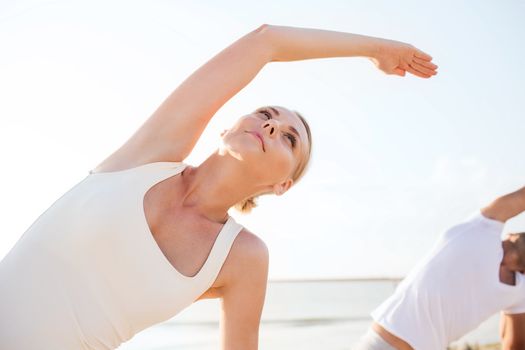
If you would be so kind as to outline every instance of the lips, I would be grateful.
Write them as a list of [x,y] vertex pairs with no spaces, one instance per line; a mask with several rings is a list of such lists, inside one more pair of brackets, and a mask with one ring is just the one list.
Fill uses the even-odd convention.
[[263,137],[260,133],[253,131],[246,131],[246,132],[251,134],[260,140],[262,147],[264,153],[265,151],[265,145]]

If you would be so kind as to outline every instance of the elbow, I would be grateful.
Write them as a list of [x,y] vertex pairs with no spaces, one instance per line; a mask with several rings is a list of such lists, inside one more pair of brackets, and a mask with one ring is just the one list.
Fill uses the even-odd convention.
[[265,33],[270,30],[272,26],[268,24],[265,23],[261,25],[255,30],[254,29],[254,33]]
[[260,52],[264,53],[267,62],[271,62],[275,60],[276,52],[276,34],[275,36],[276,27],[272,25],[268,24],[262,24],[254,30],[249,34],[252,39],[254,43],[260,50]]

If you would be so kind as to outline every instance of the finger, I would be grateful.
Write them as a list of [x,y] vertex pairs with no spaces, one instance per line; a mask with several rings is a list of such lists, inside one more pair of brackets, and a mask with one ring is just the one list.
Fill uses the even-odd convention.
[[419,58],[427,61],[431,61],[432,59],[432,57],[424,52],[416,49],[415,56]]
[[405,76],[406,72],[404,69],[399,68],[395,68],[394,70],[394,74],[401,76]]
[[426,75],[435,75],[436,73],[436,71],[425,67],[425,66],[412,62],[414,63],[409,64],[412,68]]
[[438,66],[431,62],[421,59],[417,57],[415,57],[414,56],[413,61],[426,67],[431,69],[435,70],[439,67]]
[[416,70],[409,66],[406,70],[412,74],[422,78],[428,78],[431,76],[422,73]]
[[412,74],[425,78],[427,78],[431,76],[431,74],[428,74],[417,69],[417,67],[414,67],[413,64],[409,64],[406,62],[402,62],[400,66],[399,67],[411,73]]

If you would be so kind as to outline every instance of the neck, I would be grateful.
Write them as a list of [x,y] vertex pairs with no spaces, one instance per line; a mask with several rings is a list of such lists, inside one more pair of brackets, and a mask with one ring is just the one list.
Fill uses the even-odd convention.
[[212,221],[223,222],[227,217],[228,209],[246,198],[263,192],[263,186],[254,186],[253,181],[244,168],[242,162],[228,155],[222,155],[217,152],[215,152],[202,163],[198,166],[193,168],[188,168],[183,173],[184,192],[182,206],[189,208]]

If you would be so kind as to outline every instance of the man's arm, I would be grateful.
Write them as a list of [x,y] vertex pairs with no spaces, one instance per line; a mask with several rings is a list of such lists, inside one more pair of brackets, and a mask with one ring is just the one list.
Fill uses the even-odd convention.
[[501,317],[500,326],[500,334],[502,346],[502,350],[525,349],[525,313],[517,314],[506,314],[502,313]]
[[505,222],[509,219],[525,211],[525,187],[521,188],[521,189],[498,198],[489,205],[482,209],[482,214],[487,217],[501,222]]

